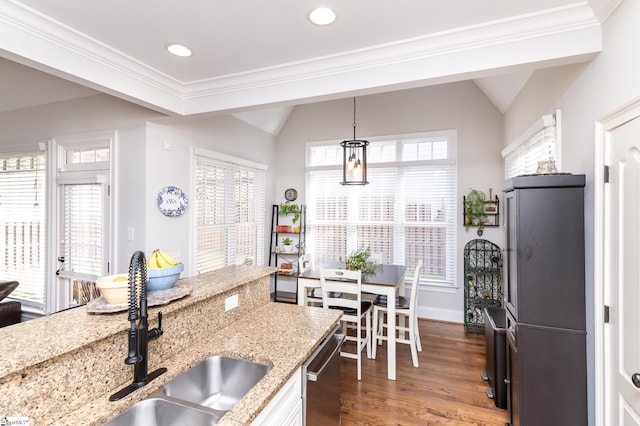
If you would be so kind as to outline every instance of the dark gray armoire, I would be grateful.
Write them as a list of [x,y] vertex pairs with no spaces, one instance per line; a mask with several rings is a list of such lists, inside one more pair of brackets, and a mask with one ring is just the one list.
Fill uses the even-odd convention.
[[507,314],[507,403],[511,426],[562,426],[587,424],[587,396],[584,239],[584,175],[558,175],[515,176],[504,183],[505,217],[504,297]]

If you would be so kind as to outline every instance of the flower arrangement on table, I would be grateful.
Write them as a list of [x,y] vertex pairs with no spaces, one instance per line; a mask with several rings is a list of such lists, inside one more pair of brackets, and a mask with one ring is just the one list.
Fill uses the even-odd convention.
[[370,260],[371,252],[370,246],[366,248],[359,248],[353,251],[349,256],[345,262],[346,268],[350,270],[360,270],[363,274],[372,273],[375,271],[375,267],[374,262]]

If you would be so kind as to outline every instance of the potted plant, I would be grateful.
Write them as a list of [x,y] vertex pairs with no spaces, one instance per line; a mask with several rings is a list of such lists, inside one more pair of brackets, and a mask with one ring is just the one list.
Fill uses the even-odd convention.
[[469,193],[465,197],[464,203],[465,217],[466,218],[465,225],[468,230],[468,226],[477,225],[480,231],[482,229],[486,220],[487,216],[485,212],[485,207],[486,197],[483,191],[475,189],[471,189]]
[[367,248],[360,248],[352,252],[348,258],[345,263],[346,268],[350,270],[360,270],[363,274],[368,273],[372,273],[375,271],[375,267],[374,263],[370,259],[371,254],[371,250],[368,246]]
[[293,241],[291,238],[285,237],[282,242],[283,244],[283,252],[288,253],[292,253],[293,251]]
[[300,214],[300,208],[298,204],[294,204],[289,201],[286,201],[286,202],[280,205],[279,213],[280,215],[284,215],[293,214],[292,223],[294,224],[298,221]]

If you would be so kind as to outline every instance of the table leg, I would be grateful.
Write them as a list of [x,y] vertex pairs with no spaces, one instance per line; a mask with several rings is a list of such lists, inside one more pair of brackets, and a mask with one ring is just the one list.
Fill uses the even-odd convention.
[[[407,331],[400,331],[398,334],[399,338],[408,339],[408,317],[405,315],[398,315],[398,326],[405,329]],[[397,295],[401,296],[405,296],[405,281],[404,276],[398,284],[398,291]]]
[[307,305],[307,298],[306,283],[304,279],[300,278],[298,278],[297,283],[297,297],[298,305],[305,306]]

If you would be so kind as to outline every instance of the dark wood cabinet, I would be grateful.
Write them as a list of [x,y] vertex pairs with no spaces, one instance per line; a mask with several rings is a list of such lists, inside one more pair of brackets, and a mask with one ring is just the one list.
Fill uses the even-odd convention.
[[504,182],[505,216],[504,296],[507,316],[507,394],[510,422],[511,426],[587,424],[586,324],[584,262],[584,187],[585,179],[583,175],[540,175],[516,177]]

